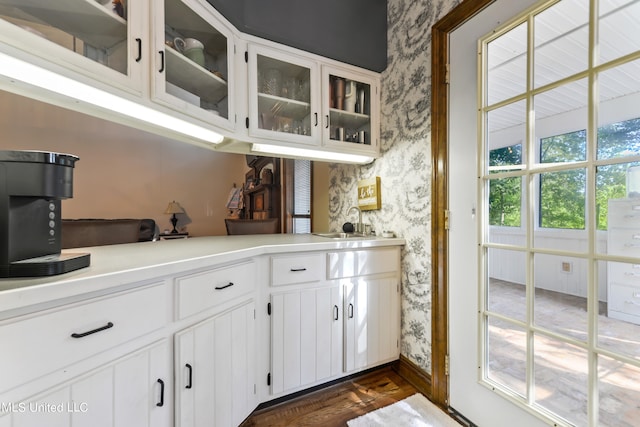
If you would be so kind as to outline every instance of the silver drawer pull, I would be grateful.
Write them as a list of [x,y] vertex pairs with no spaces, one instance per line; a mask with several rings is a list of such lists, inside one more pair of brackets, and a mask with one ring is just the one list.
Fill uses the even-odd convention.
[[235,285],[234,284],[233,282],[230,282],[226,285],[221,286],[217,286],[216,285],[215,290],[222,290],[228,288]]
[[291,268],[290,271],[293,272],[302,272],[307,270],[307,269],[303,267],[301,268]]

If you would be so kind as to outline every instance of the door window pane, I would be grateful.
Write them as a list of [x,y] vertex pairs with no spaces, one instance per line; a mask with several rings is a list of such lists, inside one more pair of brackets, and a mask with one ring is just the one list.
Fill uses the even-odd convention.
[[521,227],[521,201],[522,177],[509,177],[511,178],[495,179],[491,180],[489,184],[489,217],[489,224],[494,226]]
[[487,308],[490,312],[521,321],[525,321],[527,311],[525,282],[526,283],[526,255],[524,251],[509,250],[493,248],[488,248],[488,277]]
[[635,60],[606,70],[598,74],[599,103],[598,110],[598,128],[597,155],[598,159],[609,159],[636,155],[640,155],[640,81],[637,77],[640,73],[640,60]]
[[[539,175],[540,185],[539,227],[543,228],[566,229],[577,229],[581,230],[585,228],[586,169],[575,169],[566,171],[544,173]],[[536,246],[548,247],[541,243],[542,234],[536,240]]]
[[607,302],[598,318],[598,344],[608,350],[640,360],[640,263],[607,262],[607,281],[601,282],[601,286],[607,289]]
[[577,346],[542,335],[536,334],[534,338],[534,362],[535,402],[539,405],[577,426],[588,426],[587,407],[588,375],[588,358],[587,351]]
[[[587,100],[588,88],[586,78],[540,93],[534,97],[535,119],[535,134],[537,139],[542,140],[551,137],[558,138],[558,135],[565,135],[567,139],[575,133],[588,129]],[[577,161],[579,156],[573,156],[569,161]],[[557,141],[556,144],[564,142],[568,143],[573,140]],[[545,158],[545,153],[541,152],[540,157]],[[582,149],[586,147],[583,142]],[[561,160],[553,160],[557,162]]]
[[[630,195],[634,197],[640,196],[640,180],[635,187],[635,176],[636,172],[640,172],[640,163],[621,163],[597,167],[596,176],[596,210],[597,228],[600,230],[607,230],[609,218],[609,201],[611,200],[624,198]],[[640,219],[640,212],[638,212],[638,219]]]
[[515,324],[502,320],[488,317],[488,371],[487,375],[489,379],[500,384],[522,396],[526,396],[526,349],[527,335],[525,330],[521,327]]
[[535,285],[534,306],[534,321],[535,325],[586,343],[588,326],[587,307],[587,260],[579,258],[544,254],[536,254],[534,258],[534,281]]
[[589,0],[562,0],[535,16],[534,28],[535,32],[535,40],[534,61],[535,67],[534,78],[535,86],[539,87],[557,81],[586,69],[588,61],[588,42]]
[[611,427],[636,427],[640,418],[640,408],[637,403],[640,399],[640,368],[625,363],[605,356],[600,356],[598,360],[598,379],[599,401],[599,425]]
[[487,99],[489,105],[493,104],[523,93],[526,89],[526,70],[527,58],[526,54],[527,42],[527,27],[526,23],[522,23],[499,38],[492,41],[488,44],[487,51]]
[[598,26],[600,62],[604,63],[636,51],[640,48],[640,39],[629,29],[633,28],[637,28],[640,21],[640,2],[633,0],[599,0],[599,19]]
[[486,125],[487,129],[487,150],[485,151],[489,157],[488,161],[490,170],[495,171],[514,170],[516,165],[522,165],[526,158],[524,150],[524,144],[526,140],[526,102],[518,101],[487,112],[487,121]]

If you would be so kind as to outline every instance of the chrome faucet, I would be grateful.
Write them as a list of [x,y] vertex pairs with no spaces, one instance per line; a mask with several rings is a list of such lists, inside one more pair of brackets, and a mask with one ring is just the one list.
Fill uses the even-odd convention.
[[350,214],[353,209],[357,210],[358,214],[358,223],[356,224],[355,231],[359,233],[363,233],[364,231],[364,225],[362,222],[362,213],[360,208],[356,206],[353,206],[348,209],[347,214],[348,215]]

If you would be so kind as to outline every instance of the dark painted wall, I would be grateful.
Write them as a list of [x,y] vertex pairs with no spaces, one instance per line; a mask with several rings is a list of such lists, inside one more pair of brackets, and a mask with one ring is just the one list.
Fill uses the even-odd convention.
[[387,0],[206,0],[242,32],[270,40],[307,51],[343,62],[380,72],[387,67]]

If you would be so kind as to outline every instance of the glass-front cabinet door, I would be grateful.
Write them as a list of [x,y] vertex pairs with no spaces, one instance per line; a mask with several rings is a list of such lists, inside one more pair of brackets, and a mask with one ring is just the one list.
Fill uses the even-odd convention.
[[249,45],[248,49],[249,73],[249,135],[257,137],[314,145],[319,145],[320,126],[317,69],[317,63],[294,55],[261,46]]
[[323,99],[323,142],[324,146],[340,147],[340,151],[365,152],[376,153],[379,149],[379,122],[378,117],[379,105],[378,80],[373,77],[323,65],[322,77]]
[[119,86],[140,92],[145,62],[143,55],[145,42],[143,5],[141,1],[111,0],[0,0],[0,42],[16,48],[28,55],[34,55],[94,79],[102,80],[112,86]]
[[235,115],[233,93],[233,34],[207,2],[196,0],[166,0],[151,2],[155,39],[153,80],[154,100],[172,108],[207,122],[233,130],[235,126]]

